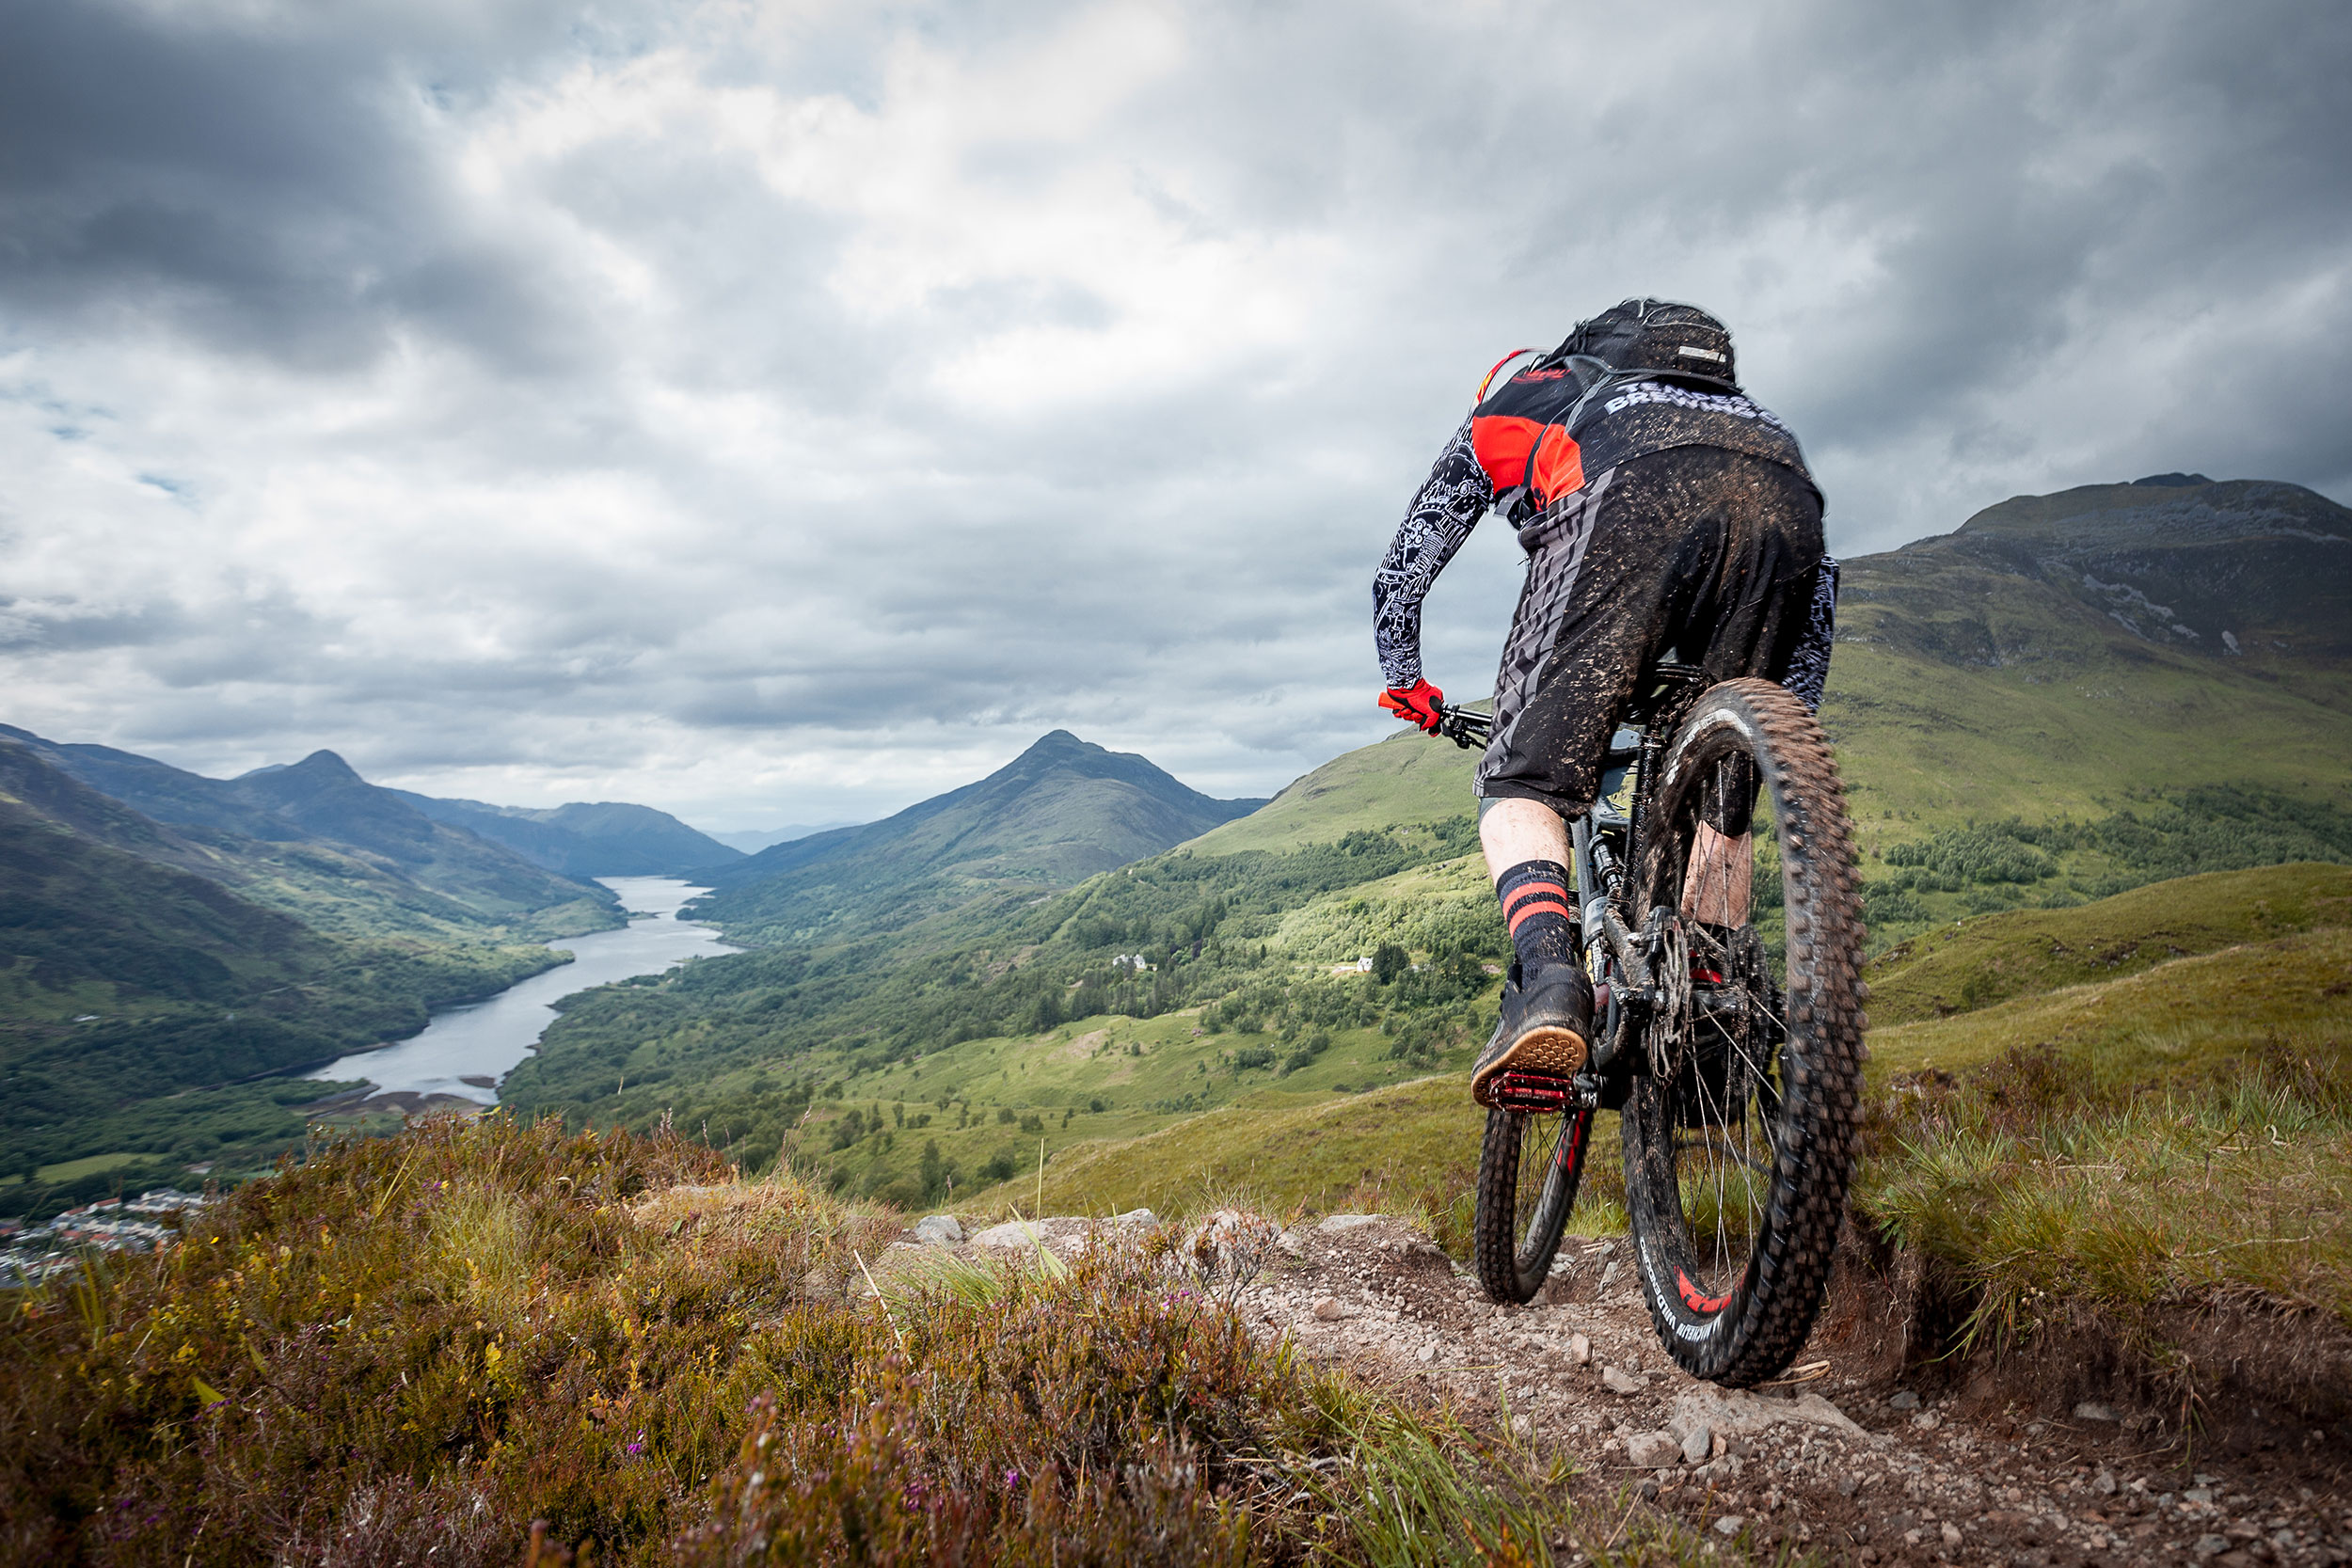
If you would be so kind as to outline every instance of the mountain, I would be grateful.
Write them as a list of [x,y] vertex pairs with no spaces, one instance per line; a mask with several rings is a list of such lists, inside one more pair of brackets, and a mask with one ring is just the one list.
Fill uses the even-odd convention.
[[686,875],[738,859],[744,852],[653,808],[625,802],[569,803],[554,808],[508,807],[464,800],[440,799],[396,789],[389,791],[434,820],[457,826],[513,849],[544,868],[575,877]]
[[709,837],[746,855],[753,854],[775,845],[834,829],[861,825],[845,819],[813,824],[791,824],[765,830],[750,830],[712,833]]
[[1978,514],[1954,532],[1846,562],[1824,724],[1839,747],[1866,853],[1884,841],[1973,819],[2091,817],[2124,808],[2133,794],[2259,782],[2306,799],[2340,799],[2352,753],[2352,512],[2299,486],[2267,482],[2197,483],[2197,476],[2161,476],[2171,483],[2097,485],[2005,501]]
[[1057,729],[995,773],[874,823],[807,835],[707,872],[719,890],[697,905],[694,913],[755,942],[833,940],[865,930],[898,930],[986,891],[1015,887],[1045,892],[1150,855],[1259,808],[1262,800],[1218,800],[1193,791],[1139,755],[1113,752]]
[[[111,747],[54,742],[12,726],[0,725],[0,735],[24,746],[55,768],[177,832],[179,841],[206,852],[177,863],[243,884],[248,895],[282,905],[306,918],[362,930],[375,924],[516,927],[516,934],[570,934],[617,923],[612,895],[590,881],[554,873],[461,827],[435,821],[392,791],[367,783],[332,752],[320,751],[294,765],[261,769],[233,780],[213,779]],[[334,911],[356,901],[365,907],[342,918]]]

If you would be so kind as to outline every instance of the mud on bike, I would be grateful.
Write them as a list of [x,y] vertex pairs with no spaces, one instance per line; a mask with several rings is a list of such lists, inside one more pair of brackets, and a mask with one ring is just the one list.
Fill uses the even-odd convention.
[[[1585,960],[1597,991],[1588,1062],[1573,1078],[1503,1074],[1486,1118],[1476,1192],[1473,1249],[1481,1284],[1496,1302],[1529,1302],[1548,1279],[1578,1189],[1597,1110],[1620,1114],[1628,1212],[1639,1275],[1661,1341],[1691,1375],[1740,1387],[1772,1379],[1793,1360],[1820,1308],[1845,1201],[1863,1056],[1862,925],[1851,832],[1836,768],[1814,716],[1784,688],[1753,678],[1708,686],[1699,668],[1664,661],[1645,679],[1606,754],[1600,802],[1572,828],[1572,857]],[[1685,885],[1702,823],[1716,852],[1728,841],[1748,877],[1747,919],[1734,927],[1698,920]],[[1466,748],[1487,743],[1490,716],[1447,705],[1438,731]]]

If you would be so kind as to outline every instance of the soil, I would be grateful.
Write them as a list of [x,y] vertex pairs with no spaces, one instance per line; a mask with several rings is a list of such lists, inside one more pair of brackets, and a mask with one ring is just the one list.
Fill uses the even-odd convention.
[[[2083,1333],[2049,1335],[2036,1352],[1994,1366],[1920,1358],[1915,1291],[1861,1259],[1843,1258],[1828,1307],[1783,1382],[1740,1396],[1688,1379],[1659,1344],[1623,1239],[1567,1237],[1550,1282],[1531,1306],[1499,1307],[1425,1236],[1386,1216],[1339,1215],[1280,1232],[1262,1218],[1231,1212],[1186,1235],[1204,1264],[1248,1276],[1232,1297],[1254,1331],[1415,1399],[1449,1406],[1469,1421],[1574,1460],[1581,1514],[1613,1521],[1649,1511],[1679,1519],[1728,1558],[1809,1555],[1835,1564],[2352,1564],[2352,1503],[2339,1435],[2248,1404],[2219,1432],[2208,1421],[2194,1443],[2179,1436],[2178,1412],[2131,1402],[2165,1391]],[[1009,1257],[1037,1245],[1027,1227],[1003,1227],[955,1246],[962,1255]],[[1039,1227],[1047,1245],[1073,1251],[1096,1226],[1081,1219],[1047,1219]]]

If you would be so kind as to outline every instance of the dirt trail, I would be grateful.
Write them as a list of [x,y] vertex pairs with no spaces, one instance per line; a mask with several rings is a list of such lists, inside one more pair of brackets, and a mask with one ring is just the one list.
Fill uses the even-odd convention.
[[[2248,1458],[2193,1457],[2149,1415],[2083,1404],[2058,1413],[2038,1411],[1982,1376],[1962,1393],[1928,1394],[1869,1362],[1854,1319],[1876,1309],[1868,1297],[1840,1299],[1782,1386],[1735,1395],[1684,1376],[1657,1342],[1624,1240],[1569,1238],[1544,1294],[1529,1307],[1498,1307],[1425,1236],[1384,1216],[1338,1215],[1284,1232],[1249,1215],[1200,1243],[1263,1264],[1234,1300],[1254,1331],[1417,1398],[1446,1403],[1490,1429],[1507,1419],[1542,1452],[1566,1452],[1581,1470],[1574,1485],[1589,1517],[1648,1509],[1677,1515],[1728,1551],[1768,1559],[1788,1546],[1843,1564],[2352,1564],[2352,1504],[2331,1440]],[[952,1248],[962,1255],[1007,1258],[1035,1247],[1028,1227],[998,1227]],[[1051,1218],[1039,1227],[1045,1243],[1065,1253],[1084,1244],[1089,1222]]]

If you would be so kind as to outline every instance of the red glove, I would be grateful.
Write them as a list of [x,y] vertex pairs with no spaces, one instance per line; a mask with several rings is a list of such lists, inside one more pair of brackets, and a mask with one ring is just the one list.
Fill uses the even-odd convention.
[[1378,700],[1378,705],[1430,734],[1438,734],[1441,721],[1440,708],[1444,699],[1442,691],[1422,677],[1409,689],[1388,689]]

